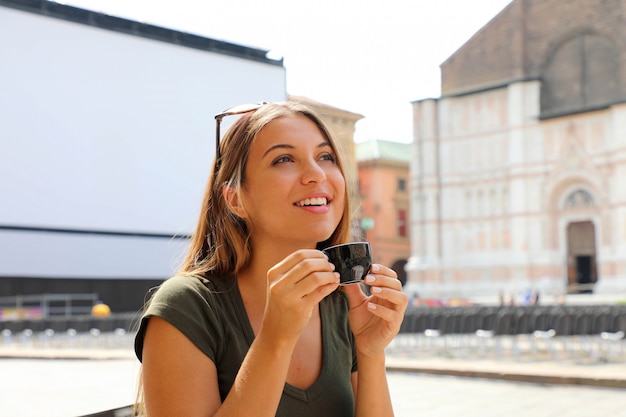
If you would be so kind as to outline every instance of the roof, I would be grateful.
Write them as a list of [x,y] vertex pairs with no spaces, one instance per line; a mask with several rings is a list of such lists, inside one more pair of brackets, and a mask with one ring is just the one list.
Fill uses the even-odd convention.
[[360,114],[356,113],[343,109],[320,102],[312,99],[308,97],[295,95],[289,95],[289,99],[309,106],[314,107],[323,108],[351,115],[358,119],[364,118],[364,116]]
[[371,140],[356,144],[356,160],[359,162],[374,160],[379,160],[403,162],[409,163],[411,158],[411,145],[407,143],[381,140]]
[[0,0],[0,6],[16,9],[41,15],[99,28],[192,48],[255,61],[278,66],[283,66],[283,59],[271,59],[267,57],[269,51],[236,44],[140,22],[113,16],[98,12],[67,5],[46,0]]

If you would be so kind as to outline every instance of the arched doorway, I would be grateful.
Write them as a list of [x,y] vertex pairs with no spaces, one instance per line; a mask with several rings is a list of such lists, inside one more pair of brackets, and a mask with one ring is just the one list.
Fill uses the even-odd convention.
[[595,230],[594,224],[590,221],[578,221],[567,224],[567,235],[567,293],[589,293],[593,292],[594,284],[598,281],[596,262],[596,253]]
[[399,279],[402,284],[403,288],[406,283],[407,281],[407,273],[405,269],[406,263],[407,265],[407,260],[405,259],[399,259],[395,261],[391,267],[397,274]]

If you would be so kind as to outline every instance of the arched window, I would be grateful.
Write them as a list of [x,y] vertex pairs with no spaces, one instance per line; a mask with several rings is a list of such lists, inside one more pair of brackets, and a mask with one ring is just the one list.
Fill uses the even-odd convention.
[[583,189],[576,189],[569,194],[564,201],[563,205],[563,209],[566,210],[578,209],[588,207],[596,205],[595,204],[593,197],[589,192]]
[[588,33],[581,33],[571,38],[558,47],[549,59],[542,75],[541,102],[541,109],[542,117],[546,117],[597,108],[617,102],[620,96],[620,85],[619,81],[620,65],[620,53],[612,41],[602,36]]

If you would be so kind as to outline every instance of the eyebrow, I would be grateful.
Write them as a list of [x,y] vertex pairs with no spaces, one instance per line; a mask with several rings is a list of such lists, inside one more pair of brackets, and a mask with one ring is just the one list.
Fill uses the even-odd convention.
[[[275,144],[266,150],[261,158],[265,158],[268,154],[274,150],[279,149],[287,149],[292,150],[296,148],[295,146],[288,144]],[[317,148],[323,148],[328,147],[332,149],[330,142],[326,141],[324,141],[317,146]]]

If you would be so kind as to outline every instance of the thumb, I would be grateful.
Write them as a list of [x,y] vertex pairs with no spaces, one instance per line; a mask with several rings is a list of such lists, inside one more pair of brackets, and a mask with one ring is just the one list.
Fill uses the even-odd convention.
[[355,307],[363,303],[367,298],[366,294],[363,291],[360,283],[353,283],[355,284],[350,284],[342,286],[342,289],[347,296],[349,300],[350,309],[351,308]]

